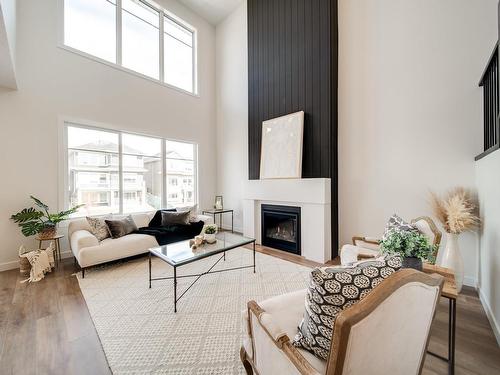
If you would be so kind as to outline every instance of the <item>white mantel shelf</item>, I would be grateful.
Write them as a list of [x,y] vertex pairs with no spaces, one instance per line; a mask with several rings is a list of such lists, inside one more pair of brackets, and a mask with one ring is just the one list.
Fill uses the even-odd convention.
[[275,204],[301,207],[301,254],[308,259],[323,263],[331,259],[331,180],[326,178],[313,178],[311,179],[284,179],[262,180],[249,180],[244,184],[243,225],[244,235],[256,239],[257,243],[261,244],[261,204]]

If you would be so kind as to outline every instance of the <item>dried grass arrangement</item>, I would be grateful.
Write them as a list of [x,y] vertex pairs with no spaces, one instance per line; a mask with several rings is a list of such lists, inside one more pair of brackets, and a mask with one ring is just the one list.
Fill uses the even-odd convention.
[[460,186],[449,191],[443,197],[431,192],[431,205],[435,216],[442,224],[444,229],[447,233],[458,234],[468,231],[473,231],[477,229],[480,223],[478,215],[478,205],[476,199],[470,191]]

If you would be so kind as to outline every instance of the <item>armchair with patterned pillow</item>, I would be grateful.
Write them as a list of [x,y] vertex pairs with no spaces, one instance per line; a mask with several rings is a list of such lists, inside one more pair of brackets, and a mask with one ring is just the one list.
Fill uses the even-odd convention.
[[[348,244],[345,245],[341,248],[340,253],[341,264],[344,265],[350,264],[359,260],[360,259],[373,258],[380,255],[379,244],[381,239],[373,237],[355,236],[352,239],[352,245]],[[430,244],[434,245],[436,250],[432,257],[436,259],[438,249],[441,241],[442,235],[432,218],[425,216],[423,216],[413,219],[410,224],[407,223],[397,215],[393,215],[389,220],[386,226],[385,233],[390,229],[398,226],[404,230],[416,229],[427,237]]]
[[[443,283],[442,277],[437,275],[428,275],[412,269],[404,269],[390,274],[360,301],[352,304],[337,312],[324,309],[322,314],[314,307],[308,306],[308,301],[318,300],[310,288],[271,298],[261,302],[250,301],[244,315],[245,337],[239,353],[247,374],[269,375],[282,374],[318,375],[322,374],[331,375],[384,375],[388,374],[401,375],[418,375],[421,371],[428,341],[430,328]],[[297,332],[305,330],[312,332],[312,336],[306,333],[314,347],[306,348],[297,344]],[[330,340],[319,340],[318,331],[330,336]],[[326,319],[329,314],[337,316],[334,324]],[[311,316],[305,326],[300,322],[304,316]],[[328,332],[327,325],[333,330]],[[340,309],[333,306],[329,309]],[[336,304],[335,300],[331,300],[332,304]],[[317,315],[310,311],[318,311]]]

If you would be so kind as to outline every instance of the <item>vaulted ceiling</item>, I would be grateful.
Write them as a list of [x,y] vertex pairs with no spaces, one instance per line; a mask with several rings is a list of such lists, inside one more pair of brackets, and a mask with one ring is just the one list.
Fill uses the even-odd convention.
[[182,3],[204,18],[212,24],[215,25],[222,21],[225,17],[235,10],[238,5],[243,1],[241,0],[178,0]]

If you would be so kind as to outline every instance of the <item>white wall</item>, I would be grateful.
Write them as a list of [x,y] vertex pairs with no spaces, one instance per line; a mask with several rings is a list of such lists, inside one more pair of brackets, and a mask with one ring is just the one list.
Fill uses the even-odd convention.
[[18,246],[23,243],[33,247],[34,239],[25,239],[15,224],[8,217],[30,203],[28,195],[32,194],[42,199],[55,209],[63,187],[58,184],[58,120],[60,116],[68,116],[112,125],[119,129],[183,140],[196,141],[199,145],[199,183],[200,205],[205,207],[213,202],[216,182],[215,125],[215,29],[205,21],[174,0],[156,1],[198,29],[199,97],[191,96],[80,56],[57,47],[58,14],[56,0],[36,1],[18,0],[17,43],[17,63],[18,91],[0,91],[0,157],[3,161],[2,180],[0,191],[0,236],[3,242],[0,251],[0,269],[16,265]]
[[[247,47],[247,4],[244,0],[241,5],[216,28],[216,43],[217,119],[217,192],[224,196],[224,205],[235,210],[234,222],[235,230],[243,232],[242,194],[244,183],[248,178],[248,74]],[[229,220],[225,224],[230,225]]]
[[[497,0],[474,1],[464,0],[404,0],[354,1],[340,0],[339,5],[339,205],[341,243],[347,243],[354,233],[379,234],[388,216],[395,212],[408,219],[429,213],[429,190],[440,192],[457,185],[474,187],[474,156],[480,152],[482,145],[482,95],[477,83],[497,38]],[[465,283],[475,284],[477,263],[477,236],[466,235],[461,237],[460,244],[465,265]]]
[[[389,216],[396,212],[409,220],[417,216],[429,214],[428,195],[430,190],[441,192],[456,185],[475,186],[473,157],[481,151],[481,91],[476,85],[496,40],[497,29],[496,0],[475,1],[461,0],[398,0],[360,1],[339,0],[339,197],[340,243],[348,243],[354,234],[380,235]],[[218,192],[229,198],[230,205],[237,209],[237,216],[241,215],[241,179],[247,179],[247,143],[246,49],[246,3],[217,27],[217,78],[219,103],[217,118],[218,136],[221,140],[218,157]],[[477,237],[465,234],[460,241],[465,262],[466,284],[475,284],[477,272]]]
[[479,272],[479,291],[480,297],[496,336],[497,340],[500,346],[500,231],[500,172],[500,150],[493,153],[476,162],[476,172],[477,184],[480,202],[480,209],[482,224],[482,229],[480,245],[479,260],[480,265]]

